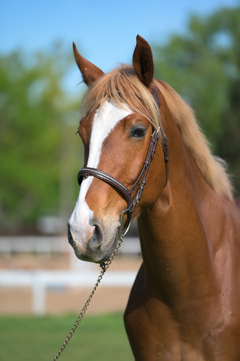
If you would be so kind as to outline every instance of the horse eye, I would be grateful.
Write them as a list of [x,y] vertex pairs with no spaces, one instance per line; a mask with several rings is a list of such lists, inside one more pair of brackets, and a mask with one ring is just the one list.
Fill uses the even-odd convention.
[[136,138],[140,138],[144,137],[144,136],[146,132],[147,131],[143,128],[135,128],[131,130],[130,135],[131,137]]

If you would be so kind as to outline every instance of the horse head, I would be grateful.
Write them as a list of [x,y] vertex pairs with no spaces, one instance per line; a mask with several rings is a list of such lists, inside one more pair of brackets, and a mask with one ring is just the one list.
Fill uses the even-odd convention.
[[[155,143],[156,155],[152,161],[152,154],[149,155],[149,148],[154,134],[159,133],[157,139],[163,135],[160,120],[159,106],[153,80],[154,69],[151,49],[148,43],[138,35],[133,57],[133,66],[122,66],[106,74],[79,54],[73,42],[74,56],[88,90],[83,101],[83,114],[78,131],[84,145],[84,167],[80,174],[79,184],[81,184],[79,196],[74,210],[68,222],[68,238],[78,258],[88,261],[101,263],[109,259],[116,246],[117,240],[117,233],[121,214],[130,204],[139,190],[138,186],[144,176],[142,170],[146,162],[152,162],[146,180],[146,184],[140,202],[138,198],[135,203],[133,216],[137,216],[157,200],[165,185],[166,177],[164,163],[164,157],[161,145]],[[131,190],[130,196],[124,196],[127,191]],[[128,213],[123,220],[127,222]],[[112,184],[109,180],[113,179]]]

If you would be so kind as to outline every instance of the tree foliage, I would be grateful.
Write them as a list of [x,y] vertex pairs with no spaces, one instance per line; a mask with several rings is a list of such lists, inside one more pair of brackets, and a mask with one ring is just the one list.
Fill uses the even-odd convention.
[[[18,230],[23,227],[34,225],[39,216],[46,214],[59,214],[59,209],[63,209],[69,215],[76,199],[77,185],[75,178],[77,172],[80,142],[74,135],[78,121],[77,111],[79,106],[78,101],[68,98],[62,86],[63,79],[71,65],[69,58],[59,47],[55,47],[51,53],[40,53],[28,56],[20,51],[4,56],[0,56],[0,231]],[[201,127],[212,144],[214,153],[220,156],[228,162],[230,173],[234,174],[234,184],[240,195],[240,26],[240,7],[223,9],[207,17],[191,16],[186,34],[172,36],[166,46],[156,46],[154,50],[155,68],[155,77],[165,80],[194,108]]]
[[[70,128],[74,135],[72,127],[65,121],[64,117],[70,107],[70,103],[62,88],[62,79],[70,65],[69,60],[65,54],[65,60],[57,47],[49,54],[38,53],[28,58],[20,51],[15,52],[7,56],[0,56],[0,229],[4,231],[17,229],[35,224],[38,217],[43,214],[57,214],[59,208],[61,169],[61,159],[64,151],[64,135]],[[76,109],[76,104],[72,100],[71,104],[72,110]]]
[[169,83],[193,108],[201,126],[212,146],[214,153],[226,160],[229,166],[229,172],[234,175],[233,180],[236,190],[240,194],[240,45],[240,7],[234,8],[224,8],[207,17],[191,16],[186,34],[172,36],[169,42],[164,46],[156,46],[154,50],[155,66],[155,76]]

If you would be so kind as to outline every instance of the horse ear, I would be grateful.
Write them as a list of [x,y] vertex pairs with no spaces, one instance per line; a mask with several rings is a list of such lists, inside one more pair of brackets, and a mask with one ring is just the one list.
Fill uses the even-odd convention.
[[75,60],[78,67],[83,77],[83,80],[87,86],[89,86],[100,77],[104,74],[101,69],[100,69],[86,59],[80,55],[78,51],[74,42],[73,43],[73,51]]
[[133,58],[133,66],[136,72],[138,77],[143,84],[144,84],[148,89],[153,79],[154,69],[153,58],[151,48],[147,41],[141,37],[142,36],[137,35],[137,43],[134,51]]

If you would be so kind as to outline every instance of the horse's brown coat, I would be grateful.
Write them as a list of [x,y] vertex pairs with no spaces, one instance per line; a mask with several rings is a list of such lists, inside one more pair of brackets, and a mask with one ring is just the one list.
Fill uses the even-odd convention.
[[[235,204],[226,197],[221,197],[206,181],[185,145],[178,127],[169,110],[162,93],[158,92],[164,121],[162,125],[169,141],[170,156],[169,169],[169,182],[164,190],[165,168],[161,143],[157,147],[156,154],[150,168],[142,198],[134,213],[138,220],[143,262],[132,289],[124,318],[127,332],[135,359],[139,361],[240,361],[240,214]],[[119,180],[128,187],[132,185],[142,167],[146,154],[152,129],[151,124],[141,115],[133,114],[120,121],[105,141],[98,167]],[[125,206],[125,202],[117,192],[99,179],[94,179],[87,195],[87,203],[97,217],[107,226],[109,208],[116,215],[121,213]],[[146,41],[139,37],[134,55],[133,65],[139,78],[152,92],[153,82],[149,80],[149,74],[153,74],[153,65],[151,61],[151,50]],[[147,131],[144,139],[137,142],[127,140],[128,128],[140,122],[146,125]],[[77,56],[75,47],[75,57],[86,84],[92,84],[93,79],[103,75],[101,71],[91,66],[91,71],[85,71],[82,59]],[[94,114],[90,114],[81,124],[80,130],[84,143],[86,154],[88,153],[89,131],[88,122],[91,123]]]

